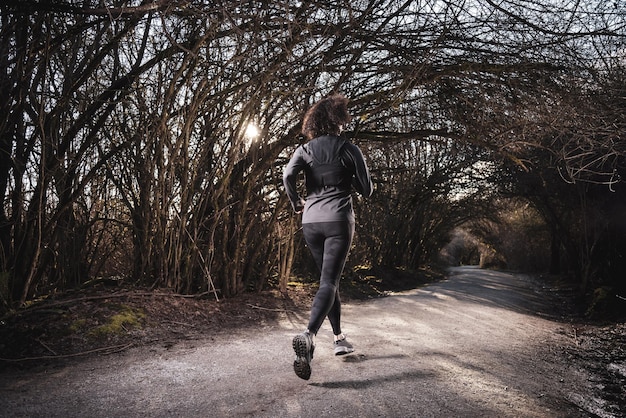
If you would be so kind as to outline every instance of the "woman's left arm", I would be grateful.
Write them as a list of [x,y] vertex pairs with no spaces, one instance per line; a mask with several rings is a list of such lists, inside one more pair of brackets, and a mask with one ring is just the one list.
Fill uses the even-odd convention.
[[296,182],[297,182],[298,175],[303,169],[305,164],[302,155],[302,148],[300,145],[294,153],[283,173],[283,183],[288,197],[291,203],[293,210],[297,213],[303,212],[304,204],[304,200],[298,195]]

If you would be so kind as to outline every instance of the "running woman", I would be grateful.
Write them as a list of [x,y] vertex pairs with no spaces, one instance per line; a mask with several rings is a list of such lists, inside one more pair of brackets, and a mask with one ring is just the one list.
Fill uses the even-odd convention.
[[[320,273],[320,285],[312,304],[308,326],[304,332],[294,337],[292,342],[295,353],[294,370],[298,377],[308,380],[311,374],[311,363],[315,346],[315,337],[325,318],[329,319],[334,335],[334,355],[341,355],[353,352],[354,348],[347,340],[341,329],[341,304],[339,290],[339,283],[351,245],[355,228],[355,220],[351,193],[353,189],[365,197],[371,197],[373,187],[368,167],[359,148],[339,135],[351,120],[347,107],[348,99],[342,95],[335,94],[318,102],[309,109],[303,119],[302,133],[310,140],[296,149],[283,174],[283,182],[294,212],[302,215],[302,224],[304,237]],[[298,195],[296,184],[300,172],[305,172],[306,200]]]

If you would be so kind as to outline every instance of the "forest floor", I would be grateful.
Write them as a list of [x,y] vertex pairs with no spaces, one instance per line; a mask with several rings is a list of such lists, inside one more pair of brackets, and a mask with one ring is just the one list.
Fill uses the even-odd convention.
[[[407,382],[419,387],[409,397],[408,405],[378,406],[343,415],[379,416],[400,412],[408,416],[435,416],[462,410],[465,416],[498,416],[504,405],[515,410],[514,416],[582,416],[615,417],[626,416],[626,325],[622,323],[605,324],[591,323],[574,310],[572,291],[529,276],[467,268],[452,269],[448,279],[431,272],[363,272],[342,282],[342,295],[351,324],[364,353],[344,357],[343,365],[361,366],[370,361],[386,361],[385,367],[396,372],[382,378],[383,367],[372,376],[359,369],[353,380],[313,381],[310,386],[326,390],[308,401],[316,405],[317,397],[353,391],[367,392],[379,385],[391,391],[390,398],[399,397]],[[0,416],[70,415],[112,416],[116,413],[87,404],[68,406],[65,396],[57,394],[58,406],[40,398],[50,385],[42,376],[69,390],[80,380],[97,379],[85,370],[103,371],[128,366],[151,357],[177,359],[178,368],[186,369],[180,355],[232,345],[233,357],[252,348],[241,347],[230,337],[262,332],[275,339],[274,329],[280,329],[278,337],[286,339],[286,350],[289,354],[289,335],[304,324],[315,286],[292,284],[284,295],[274,291],[246,293],[236,298],[216,301],[213,295],[186,297],[159,290],[98,286],[49,298],[0,319],[0,399]],[[388,314],[390,323],[382,327],[400,330],[406,325],[422,336],[417,344],[409,336],[388,344],[394,354],[382,355],[371,337],[358,336],[367,329],[358,323],[373,312]],[[218,412],[212,415],[272,416],[273,412],[293,416],[316,416],[316,412],[290,409],[275,400],[256,409],[242,401]],[[199,409],[163,405],[165,394],[153,409],[144,406],[129,415],[176,416],[203,416]],[[460,393],[459,387],[468,389],[474,396],[494,397],[490,400],[472,401],[438,395],[442,367],[452,373],[446,387]],[[291,393],[301,381],[281,368],[280,381],[288,381],[289,393],[298,398],[304,395]],[[406,372],[406,358],[419,359],[419,373]],[[407,303],[415,302],[420,301],[405,317],[395,317]],[[512,380],[498,388],[485,375],[498,375],[498,381]],[[142,375],[140,384],[158,380],[158,376]],[[222,374],[220,366],[211,362],[212,374]],[[422,398],[424,409],[407,413],[409,408],[416,408]],[[81,369],[90,376],[77,376],[72,370]],[[162,373],[165,363],[157,362],[155,367]],[[492,372],[490,366],[507,370]],[[492,360],[481,358],[487,351]],[[124,380],[122,374],[110,378]],[[326,356],[315,354],[325,363]]]
[[[291,282],[285,294],[276,290],[257,292],[246,292],[234,298],[217,300],[214,294],[183,296],[167,290],[154,290],[131,287],[116,281],[103,281],[89,287],[50,296],[0,318],[0,371],[7,366],[27,367],[42,361],[77,357],[97,353],[103,354],[117,352],[132,347],[156,343],[168,345],[184,339],[193,339],[253,327],[257,324],[275,322],[282,312],[307,310],[317,289],[317,283]],[[358,270],[342,280],[342,301],[347,302],[383,297],[390,292],[406,290],[441,280],[444,276],[440,271],[368,270]]]

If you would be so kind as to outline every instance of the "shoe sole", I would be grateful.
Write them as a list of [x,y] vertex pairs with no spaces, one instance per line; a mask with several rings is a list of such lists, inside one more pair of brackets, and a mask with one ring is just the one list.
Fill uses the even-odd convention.
[[293,365],[296,375],[302,379],[309,380],[311,375],[311,371],[308,345],[305,336],[301,335],[298,335],[294,337],[292,344],[296,355],[296,358]]
[[354,351],[353,347],[352,349],[345,347],[339,347],[335,348],[334,352],[336,356],[348,354],[354,352]]

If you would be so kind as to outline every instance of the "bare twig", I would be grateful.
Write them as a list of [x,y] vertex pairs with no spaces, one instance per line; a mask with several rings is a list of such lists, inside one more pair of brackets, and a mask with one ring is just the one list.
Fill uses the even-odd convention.
[[37,311],[44,309],[72,304],[77,302],[92,301],[106,299],[118,298],[129,297],[127,298],[151,296],[164,297],[171,297],[192,299],[201,297],[209,294],[209,292],[204,292],[199,294],[189,295],[185,295],[173,293],[135,292],[126,292],[122,293],[94,296],[88,296],[55,302],[48,303],[38,306],[29,307],[18,313],[18,314],[23,313]]
[[195,328],[195,325],[192,324],[175,321],[162,321],[165,323],[171,324],[178,325]]
[[134,343],[129,343],[129,344],[113,346],[105,347],[87,351],[63,355],[44,356],[36,357],[28,357],[13,359],[0,358],[0,361],[7,362],[19,362],[28,361],[45,360],[67,358],[75,357],[101,352],[106,352],[110,354],[125,350],[126,349],[131,347]]
[[256,309],[269,311],[276,312],[293,312],[295,311],[284,309],[274,309],[262,307],[257,305],[247,304],[250,307]]
[[49,347],[49,346],[39,339],[36,339],[37,342],[43,346],[43,347],[54,355],[58,355],[59,354]]

